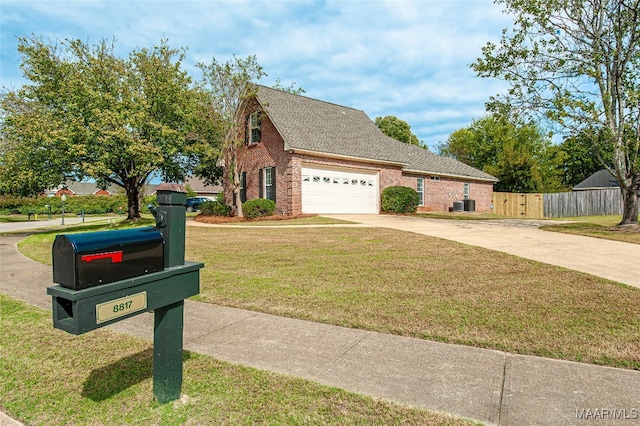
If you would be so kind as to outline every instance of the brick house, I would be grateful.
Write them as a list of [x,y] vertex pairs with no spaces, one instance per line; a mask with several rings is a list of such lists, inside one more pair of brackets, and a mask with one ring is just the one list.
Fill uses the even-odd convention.
[[[247,102],[242,112],[245,123],[245,146],[240,158],[242,174],[241,197],[243,201],[255,198],[267,198],[275,201],[277,213],[283,214],[380,213],[381,191],[386,187],[400,185],[414,188],[420,195],[419,211],[449,211],[455,200],[474,199],[476,211],[491,212],[491,199],[495,177],[453,159],[436,155],[423,148],[400,142],[383,134],[375,124],[363,111],[258,85],[257,96]],[[228,188],[225,194],[227,201],[233,203],[232,191]]]

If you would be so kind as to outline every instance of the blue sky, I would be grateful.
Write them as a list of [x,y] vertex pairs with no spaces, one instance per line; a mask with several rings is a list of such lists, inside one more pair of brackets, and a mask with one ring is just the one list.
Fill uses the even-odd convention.
[[259,82],[271,86],[278,77],[285,86],[294,82],[305,90],[307,96],[363,110],[372,120],[379,116],[393,115],[408,122],[416,136],[433,150],[455,130],[467,126],[485,113],[484,105],[490,96],[505,90],[504,82],[476,77],[469,66],[480,54],[486,42],[499,40],[502,29],[510,26],[510,19],[490,0],[447,0],[257,1],[156,1],[150,0],[128,1],[60,1],[0,0],[1,64],[0,75],[3,87],[18,87],[26,82],[22,76],[16,37],[33,34],[47,38],[81,39],[90,43],[115,37],[118,53],[124,56],[137,47],[152,47],[165,37],[172,48],[188,47],[185,68],[198,80],[201,72],[194,65],[199,62],[209,63],[213,57],[222,63],[233,56],[255,55],[268,75]]

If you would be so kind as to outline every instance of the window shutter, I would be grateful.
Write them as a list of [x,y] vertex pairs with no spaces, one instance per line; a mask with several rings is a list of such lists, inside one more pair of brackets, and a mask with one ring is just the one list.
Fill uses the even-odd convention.
[[264,198],[264,169],[259,169],[259,198]]
[[246,115],[245,119],[244,134],[244,144],[247,145],[249,141],[250,125],[250,115]]
[[272,166],[271,171],[272,184],[270,188],[271,193],[269,199],[270,199],[275,202],[276,202],[276,168]]
[[255,142],[261,142],[261,132],[262,128],[261,123],[261,113],[259,110],[257,113],[257,122],[256,135]]
[[240,194],[241,202],[243,203],[247,201],[246,188],[246,172],[242,172],[241,177],[241,187]]

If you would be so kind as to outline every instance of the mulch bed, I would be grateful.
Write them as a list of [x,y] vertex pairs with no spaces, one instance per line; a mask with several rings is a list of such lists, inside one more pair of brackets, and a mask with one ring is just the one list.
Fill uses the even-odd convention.
[[231,224],[236,223],[257,222],[264,221],[287,220],[306,218],[318,216],[312,214],[290,215],[275,215],[251,219],[236,217],[229,217],[199,214],[194,219],[194,221],[212,224]]

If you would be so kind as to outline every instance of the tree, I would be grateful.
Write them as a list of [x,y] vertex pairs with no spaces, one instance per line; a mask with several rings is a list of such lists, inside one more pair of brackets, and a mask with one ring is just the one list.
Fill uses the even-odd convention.
[[599,140],[598,147],[606,147],[610,140],[600,131],[584,131],[579,133],[566,136],[563,141],[558,147],[566,153],[562,168],[564,185],[570,188],[581,182],[599,170],[603,168],[602,163],[612,167],[611,149],[608,149],[596,151],[592,141]]
[[563,189],[560,168],[564,155],[560,149],[552,144],[550,139],[537,126],[530,124],[515,124],[500,115],[491,115],[475,121],[468,127],[454,131],[445,143],[439,146],[439,154],[451,157],[497,177],[499,181],[496,185],[496,191],[513,192],[555,192]]
[[284,86],[280,78],[277,78],[274,84],[273,84],[272,88],[294,94],[300,95],[306,92],[303,88],[299,86],[297,88],[295,82],[292,83],[288,86]]
[[181,180],[197,161],[198,153],[215,144],[216,124],[207,93],[192,85],[190,77],[181,69],[184,54],[169,47],[165,41],[150,49],[135,49],[126,60],[116,56],[114,44],[103,40],[91,47],[80,40],[50,42],[34,37],[19,39],[19,50],[23,56],[22,66],[25,76],[32,82],[15,91],[9,92],[2,98],[2,144],[0,164],[3,181],[9,177],[5,173],[17,173],[18,180],[25,178],[23,183],[4,187],[9,193],[37,193],[63,182],[68,178],[94,178],[100,186],[111,183],[124,188],[128,199],[128,219],[140,218],[139,205],[140,191],[155,171],[170,181]]
[[242,202],[240,194],[243,163],[242,158],[244,151],[244,127],[245,119],[241,114],[242,106],[257,93],[257,87],[251,83],[258,80],[266,75],[255,56],[249,56],[245,59],[235,57],[225,63],[220,63],[214,57],[210,64],[199,63],[197,66],[202,70],[205,85],[212,95],[213,107],[220,117],[221,123],[221,129],[224,135],[221,157],[226,175],[222,177],[224,186],[232,192],[236,206],[236,215],[243,218]]
[[[640,0],[497,0],[506,6],[506,11],[514,16],[514,29],[504,29],[499,44],[488,43],[483,49],[483,57],[473,62],[472,67],[480,76],[505,79],[511,86],[507,95],[494,98],[488,107],[506,103],[522,111],[535,111],[574,134],[580,133],[590,139],[595,151],[609,149],[613,162],[613,168],[609,167],[601,156],[601,165],[610,169],[620,184],[624,204],[621,225],[638,223],[638,200],[640,196],[640,163],[638,159],[640,144],[640,46]],[[604,147],[602,139],[593,137],[595,129],[607,136]]]
[[[267,75],[259,64],[255,55],[244,58],[238,58],[234,55],[232,59],[222,64],[213,57],[210,64],[197,63],[203,74],[203,84],[210,93],[214,109],[220,117],[221,127],[224,137],[220,158],[224,167],[220,167],[220,161],[216,158],[211,157],[211,161],[202,163],[201,167],[212,172],[200,176],[207,178],[214,174],[222,177],[225,190],[231,192],[236,206],[236,213],[237,217],[243,217],[241,194],[243,167],[242,157],[245,153],[245,140],[244,135],[246,119],[242,114],[247,102],[251,101],[257,94],[258,88],[255,84],[258,80]],[[306,91],[301,87],[296,87],[295,82],[288,86],[283,86],[280,77],[274,83],[273,88],[295,94],[301,94]]]
[[406,122],[394,116],[386,116],[384,117],[376,117],[375,122],[376,126],[386,135],[402,142],[418,146],[423,146],[415,135],[411,131],[410,125]]

